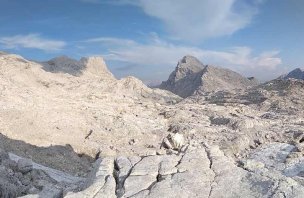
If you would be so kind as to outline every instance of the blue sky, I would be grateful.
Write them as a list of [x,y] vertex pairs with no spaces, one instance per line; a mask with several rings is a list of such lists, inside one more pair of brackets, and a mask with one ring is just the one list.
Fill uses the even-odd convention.
[[8,0],[0,0],[0,50],[19,54],[29,59],[40,60],[47,60],[56,56],[65,55],[78,59],[83,56],[101,55],[105,58],[109,68],[118,78],[132,74],[147,83],[153,83],[165,80],[176,65],[177,61],[185,55],[193,55],[200,59],[203,63],[217,65],[237,71],[247,76],[255,76],[262,80],[271,79],[296,67],[301,67],[304,62],[304,44],[303,40],[304,30],[304,1],[297,0],[166,0]]

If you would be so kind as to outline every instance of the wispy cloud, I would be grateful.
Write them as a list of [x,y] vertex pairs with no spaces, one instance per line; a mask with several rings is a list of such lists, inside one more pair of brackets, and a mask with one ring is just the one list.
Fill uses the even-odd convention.
[[53,52],[62,50],[66,45],[66,42],[57,40],[47,39],[42,37],[38,34],[28,34],[26,35],[18,35],[7,37],[0,37],[0,41],[1,47],[8,49],[9,49],[32,48],[42,50],[46,52]]
[[200,41],[205,39],[227,35],[230,35],[250,24],[254,16],[257,14],[259,5],[265,0],[254,0],[250,1],[236,0],[180,0],[135,0],[131,1],[127,0],[117,0],[123,4],[128,3],[139,7],[148,15],[156,18],[160,20],[164,23],[166,28],[175,39],[180,39],[196,41]]
[[109,44],[111,46],[116,45],[120,46],[127,45],[134,45],[138,44],[134,41],[130,39],[124,39],[109,37],[97,37],[99,38],[94,38],[88,39],[82,42],[90,43],[94,43],[99,42],[105,44]]
[[114,61],[118,61],[129,66],[131,65],[149,68],[150,67],[159,68],[159,69],[171,66],[173,67],[179,59],[186,55],[192,55],[196,57],[206,64],[212,64],[230,68],[231,69],[246,74],[254,75],[262,71],[267,71],[271,72],[276,70],[278,65],[282,63],[281,57],[278,57],[280,51],[268,51],[255,55],[250,47],[236,47],[230,48],[225,51],[208,50],[184,45],[176,45],[165,41],[155,36],[146,43],[140,43],[135,41],[116,38],[102,37],[88,40],[87,42],[96,42],[101,44],[99,45],[106,45],[109,49],[107,53],[103,55],[107,60]]

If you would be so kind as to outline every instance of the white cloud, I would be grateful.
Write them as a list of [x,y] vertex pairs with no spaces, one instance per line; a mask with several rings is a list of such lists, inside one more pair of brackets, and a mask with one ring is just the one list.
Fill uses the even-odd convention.
[[204,58],[209,62],[225,66],[226,65],[231,67],[236,70],[240,71],[244,71],[252,69],[261,69],[272,70],[276,69],[276,67],[282,63],[282,59],[276,56],[279,54],[279,51],[270,51],[264,52],[255,56],[253,54],[251,48],[247,47],[234,47],[226,51],[205,51],[201,54],[203,59]]
[[264,0],[254,0],[250,1],[238,0],[167,0],[135,0],[131,1],[121,0],[118,2],[130,3],[139,6],[148,15],[160,19],[165,25],[167,29],[175,39],[180,39],[196,41],[216,37],[233,34],[235,32],[247,26],[251,22],[253,17],[258,12],[258,7],[262,2]]
[[66,45],[67,44],[63,41],[47,39],[43,38],[38,34],[29,34],[27,35],[18,35],[7,37],[0,37],[0,44],[1,44],[3,48],[10,49],[26,48],[30,48],[42,50],[48,52],[61,51]]
[[180,39],[188,41],[201,41],[209,38],[213,38],[232,34],[244,28],[250,24],[254,16],[258,13],[258,9],[261,4],[267,0],[186,0],[79,0],[88,3],[103,3],[115,5],[131,5],[136,6],[142,9],[146,15],[156,18],[163,22],[164,26],[169,33],[171,38],[176,39]]
[[83,42],[92,43],[94,43],[99,42],[105,44],[109,44],[110,46],[117,45],[136,45],[136,42],[132,40],[128,39],[123,39],[108,37],[98,37],[100,38],[95,38],[89,39]]
[[120,61],[122,64],[130,66],[137,66],[149,68],[152,67],[156,68],[160,71],[169,67],[174,67],[179,59],[186,55],[192,55],[198,58],[205,64],[217,65],[219,66],[226,67],[246,75],[250,75],[261,74],[261,71],[265,71],[271,73],[275,71],[282,62],[281,58],[278,57],[279,51],[270,51],[255,55],[249,47],[237,47],[231,48],[225,51],[219,51],[209,50],[181,45],[172,44],[160,39],[156,35],[147,43],[139,43],[135,41],[113,38],[106,38],[102,37],[88,40],[87,42],[98,42],[102,45],[106,45],[109,49],[107,53],[103,55],[107,60],[114,61]]

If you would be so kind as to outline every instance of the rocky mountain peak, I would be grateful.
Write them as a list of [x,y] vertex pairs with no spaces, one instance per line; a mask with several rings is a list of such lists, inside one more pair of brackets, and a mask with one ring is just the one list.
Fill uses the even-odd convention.
[[183,57],[179,62],[178,66],[181,66],[186,64],[187,65],[203,65],[196,57],[189,55],[187,55]]
[[219,67],[208,65],[204,66],[198,59],[192,56],[184,56],[178,63],[176,69],[170,75],[168,80],[163,82],[160,86],[161,89],[165,89],[170,91],[184,98],[192,95],[196,93],[217,91],[222,90],[243,89],[257,84],[257,82],[250,80],[235,72],[230,70]]
[[160,86],[161,90],[162,89],[168,90],[182,97],[186,97],[190,95],[194,92],[194,90],[200,83],[200,74],[205,66],[196,58],[188,55],[189,56],[184,56],[178,63],[175,69],[170,75],[167,81],[162,82]]
[[194,73],[201,71],[204,67],[204,65],[196,58],[192,56],[188,55],[186,56],[184,56],[178,63],[176,67],[175,72],[177,77],[184,77],[184,76],[189,74]]
[[295,70],[299,71],[304,72],[304,69],[302,68],[298,68]]
[[288,79],[292,78],[295,79],[304,80],[304,69],[298,68],[297,68],[293,70],[286,75],[283,76],[283,79]]
[[204,65],[196,58],[192,56],[188,55],[189,56],[184,56],[178,63],[174,71],[170,74],[169,79],[170,82],[176,82],[186,77],[187,76],[194,74],[201,71],[204,67]]
[[80,62],[84,65],[85,69],[86,72],[94,75],[101,76],[107,76],[113,78],[115,78],[114,77],[110,71],[109,71],[103,58],[98,56],[94,56],[92,57],[85,57],[81,58]]
[[102,57],[84,57],[80,59],[80,61],[70,58],[66,56],[61,56],[42,63],[44,70],[55,73],[67,73],[76,76],[80,76],[84,74],[97,76],[104,77],[114,78],[114,77],[110,71],[108,70],[106,65]]

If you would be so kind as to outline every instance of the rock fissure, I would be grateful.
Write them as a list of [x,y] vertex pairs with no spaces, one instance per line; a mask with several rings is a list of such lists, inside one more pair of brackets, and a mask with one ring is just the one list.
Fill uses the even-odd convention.
[[205,150],[207,158],[208,158],[209,162],[209,169],[214,173],[214,177],[213,177],[211,182],[210,183],[210,190],[208,196],[208,198],[210,198],[212,194],[213,190],[214,187],[213,187],[216,182],[217,175],[215,171],[213,169],[213,160],[212,158],[210,149],[203,143],[204,144],[202,144]]
[[162,175],[160,173],[161,166],[161,162],[159,163],[158,164],[158,173],[156,177],[156,180],[149,185],[149,187],[140,191],[133,195],[131,196],[133,196],[147,190],[148,191],[149,191],[148,195],[150,195],[151,191],[151,190],[156,184],[162,180],[161,176],[162,178]]
[[183,154],[182,152],[182,155],[180,159],[175,166],[176,169],[177,167],[179,173],[179,169],[178,166],[181,164],[186,153],[185,151]]
[[93,195],[93,198],[95,198],[104,187],[106,184],[110,176],[109,175],[105,177],[105,181],[102,187],[100,187],[98,191]]
[[93,132],[93,130],[90,130],[88,134],[86,135],[85,139],[89,139],[90,135],[91,136]]
[[[120,170],[116,160],[114,160],[114,165],[113,176],[115,179],[116,185],[115,189],[115,193],[117,197],[117,198],[121,198],[125,193],[125,185],[124,185],[126,180],[131,174],[133,170],[134,167],[143,160],[146,156],[142,157],[141,158],[141,159],[133,165],[132,166],[128,172],[126,176],[121,177],[120,174]],[[128,160],[130,163],[131,164],[130,160],[128,158]]]

